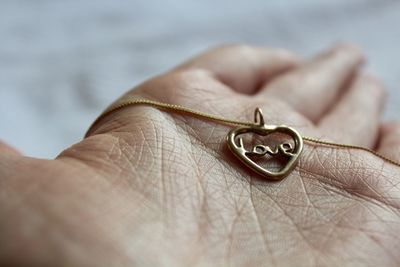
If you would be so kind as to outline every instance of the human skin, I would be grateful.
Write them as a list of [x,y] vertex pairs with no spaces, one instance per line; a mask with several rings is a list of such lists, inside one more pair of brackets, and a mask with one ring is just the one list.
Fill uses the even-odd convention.
[[[65,150],[54,160],[35,159],[24,156],[5,144],[0,144],[0,266],[400,266],[400,201],[400,168],[365,151],[321,146],[307,143],[296,167],[287,177],[278,182],[271,182],[251,171],[230,153],[224,140],[231,127],[207,120],[141,105],[124,108],[105,117],[93,127],[89,137]],[[136,87],[129,95],[175,104],[234,119],[251,120],[255,107],[262,107],[267,124],[285,124],[294,127],[304,135],[369,148],[400,162],[400,122],[381,123],[380,116],[385,100],[385,93],[381,82],[360,70],[365,58],[358,49],[349,45],[339,45],[309,60],[302,60],[286,50],[236,45],[230,45],[214,49]]]

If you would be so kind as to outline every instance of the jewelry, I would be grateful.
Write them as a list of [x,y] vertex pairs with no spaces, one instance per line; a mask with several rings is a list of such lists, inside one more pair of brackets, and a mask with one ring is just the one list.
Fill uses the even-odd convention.
[[[227,136],[227,144],[233,154],[246,165],[251,169],[260,174],[271,179],[280,179],[288,175],[295,165],[303,149],[303,138],[296,130],[290,127],[283,125],[278,126],[265,124],[262,112],[260,108],[256,108],[254,118],[254,125],[239,127],[230,131]],[[262,145],[255,145],[252,150],[247,151],[243,143],[243,138],[237,136],[250,132],[258,135],[265,136],[275,132],[287,134],[287,135],[291,136],[294,141],[294,146],[290,143],[286,142],[279,145],[273,151],[270,146]],[[271,155],[277,155],[280,153],[288,158],[284,167],[277,171],[273,171],[269,170],[252,160],[252,157],[258,158],[263,157],[268,154]]]
[[[85,135],[85,138],[89,136],[93,127],[103,118],[113,112],[129,106],[138,105],[148,105],[160,109],[184,113],[226,124],[235,126],[239,126],[229,132],[226,138],[227,144],[231,152],[244,164],[252,170],[270,180],[280,180],[289,174],[295,166],[303,150],[303,141],[311,143],[339,148],[352,149],[356,149],[366,151],[392,164],[400,167],[400,163],[386,157],[370,149],[364,147],[325,141],[310,137],[305,136],[301,136],[299,132],[293,128],[285,125],[266,125],[260,108],[255,108],[254,122],[234,120],[202,112],[178,105],[160,102],[146,99],[129,98],[117,102],[105,110],[93,123]],[[282,134],[291,137],[292,142],[284,142],[274,148],[274,149],[267,145],[255,145],[249,151],[245,147],[243,138],[239,136],[250,133],[263,137],[276,133]],[[285,158],[285,164],[277,171],[269,169],[260,165],[255,161],[268,155],[273,157],[278,156]]]

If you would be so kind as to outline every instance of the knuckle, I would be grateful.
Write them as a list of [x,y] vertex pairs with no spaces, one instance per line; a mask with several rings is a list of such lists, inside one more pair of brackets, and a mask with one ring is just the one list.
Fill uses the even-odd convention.
[[172,83],[179,87],[185,88],[194,84],[198,83],[204,79],[208,79],[212,77],[212,74],[208,70],[201,68],[199,68],[195,67],[197,68],[186,69],[175,72],[173,72],[169,74],[167,74],[166,79],[170,79]]
[[140,88],[139,92],[158,98],[160,98],[167,102],[179,103],[183,99],[192,98],[196,95],[204,91],[213,84],[214,79],[211,73],[207,70],[200,68],[192,68],[190,69],[184,69],[172,71],[154,78],[146,82],[139,87]]
[[180,87],[184,88],[189,86],[195,83],[208,78],[208,79],[212,77],[212,74],[207,70],[202,68],[194,67],[195,68],[183,69],[169,72],[163,75],[157,77],[149,81],[148,84],[161,85],[165,89],[172,87]]

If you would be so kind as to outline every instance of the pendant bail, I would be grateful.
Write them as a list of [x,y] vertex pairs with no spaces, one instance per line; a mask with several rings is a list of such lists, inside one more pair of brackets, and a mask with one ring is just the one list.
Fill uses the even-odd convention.
[[254,117],[255,124],[259,124],[257,125],[261,126],[265,125],[265,123],[262,111],[258,106],[255,110]]

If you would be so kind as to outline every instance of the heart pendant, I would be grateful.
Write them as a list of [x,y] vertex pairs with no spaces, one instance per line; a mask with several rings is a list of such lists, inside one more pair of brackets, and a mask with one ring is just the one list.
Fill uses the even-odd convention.
[[[279,180],[288,175],[295,166],[303,149],[303,140],[300,134],[293,128],[283,125],[275,126],[277,125],[267,125],[265,124],[262,112],[260,108],[256,108],[255,113],[255,121],[254,125],[241,127],[231,130],[227,136],[227,144],[233,154],[247,166],[254,171],[271,180]],[[293,141],[293,144],[289,142],[284,142],[272,149],[270,146],[264,145],[256,145],[250,150],[246,149],[243,143],[243,138],[239,136],[246,133],[252,133],[261,136],[266,136],[275,133],[280,133],[291,137]],[[253,160],[256,158],[261,158],[268,155],[272,157],[277,156],[282,156],[285,158],[285,162],[282,167],[277,171],[273,170],[269,170]]]

